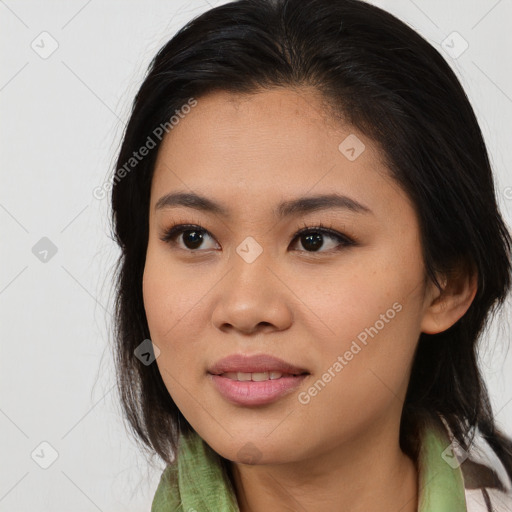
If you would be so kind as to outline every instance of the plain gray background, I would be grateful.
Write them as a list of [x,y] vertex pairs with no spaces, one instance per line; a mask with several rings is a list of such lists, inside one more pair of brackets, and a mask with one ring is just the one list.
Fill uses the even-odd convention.
[[[109,237],[108,198],[97,200],[92,193],[110,175],[129,108],[152,56],[190,18],[224,1],[121,1],[77,0],[58,2],[0,0],[0,35],[2,47],[0,85],[1,172],[0,207],[1,240],[0,297],[2,336],[0,367],[0,452],[2,456],[0,487],[0,511],[148,511],[163,467],[149,467],[125,432],[116,400],[109,334],[112,306],[111,285],[112,267],[119,252]],[[476,111],[492,158],[501,208],[510,226],[512,209],[512,73],[510,65],[512,4],[508,1],[484,0],[385,0],[373,2],[407,22],[441,51],[457,72]],[[489,330],[490,343],[482,345],[482,362],[499,424],[512,436],[512,357],[508,351],[510,307]]]

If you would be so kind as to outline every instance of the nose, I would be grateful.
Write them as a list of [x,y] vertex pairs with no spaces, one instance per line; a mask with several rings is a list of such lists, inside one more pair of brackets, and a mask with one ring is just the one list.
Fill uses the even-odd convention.
[[235,253],[233,267],[215,288],[215,304],[212,314],[212,322],[215,327],[225,332],[233,330],[246,334],[253,334],[258,331],[265,332],[280,331],[289,328],[293,320],[291,305],[293,294],[277,271],[272,268],[272,263],[264,252],[254,261],[250,263]]

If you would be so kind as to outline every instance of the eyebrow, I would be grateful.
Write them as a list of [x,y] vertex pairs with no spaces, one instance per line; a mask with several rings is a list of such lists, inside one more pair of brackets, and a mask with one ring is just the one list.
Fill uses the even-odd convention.
[[[274,216],[281,219],[295,215],[322,210],[334,208],[348,210],[357,213],[373,214],[370,208],[347,196],[335,193],[301,197],[280,203],[274,211]],[[177,192],[164,195],[160,198],[155,205],[155,210],[159,210],[169,208],[182,206],[216,214],[228,218],[230,217],[230,211],[222,205],[208,198],[193,193]]]

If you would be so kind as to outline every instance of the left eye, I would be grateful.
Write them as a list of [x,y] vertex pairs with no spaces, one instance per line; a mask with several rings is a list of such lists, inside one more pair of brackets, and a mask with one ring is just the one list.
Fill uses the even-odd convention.
[[[327,238],[334,242],[322,252],[339,249],[356,244],[352,239],[338,232],[320,225],[319,227],[310,227],[303,229],[296,233],[292,241],[301,242],[303,247],[306,248],[305,252],[314,253],[325,247],[324,239]],[[206,238],[210,238],[214,240],[211,234],[206,230],[197,225],[188,225],[180,224],[167,229],[161,239],[163,241],[172,245],[176,245],[176,239],[180,236],[185,247],[180,247],[180,249],[196,252]],[[203,250],[219,249],[218,245]]]
[[308,247],[313,250],[306,250],[306,252],[318,252],[319,249],[324,248],[324,238],[330,239],[335,243],[329,248],[321,252],[329,252],[329,250],[337,250],[349,246],[354,245],[354,241],[345,235],[329,228],[320,227],[312,227],[303,229],[296,234],[293,240],[296,239],[301,242],[303,247]]

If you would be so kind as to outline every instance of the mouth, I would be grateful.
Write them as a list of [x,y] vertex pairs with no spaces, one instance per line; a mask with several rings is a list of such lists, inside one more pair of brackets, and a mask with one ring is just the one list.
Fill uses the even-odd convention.
[[225,400],[237,406],[246,407],[260,406],[273,403],[289,395],[299,388],[310,373],[310,371],[268,354],[249,355],[248,354],[233,354],[218,361],[208,369],[208,377],[214,388]]
[[248,381],[259,382],[270,380],[278,380],[283,378],[292,377],[297,377],[303,375],[307,375],[309,372],[294,373],[290,373],[278,371],[267,371],[263,372],[228,372],[217,374],[216,375],[232,380],[237,381],[244,382]]

